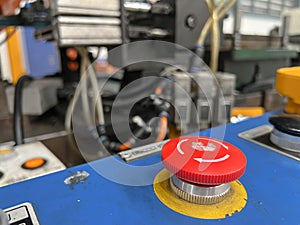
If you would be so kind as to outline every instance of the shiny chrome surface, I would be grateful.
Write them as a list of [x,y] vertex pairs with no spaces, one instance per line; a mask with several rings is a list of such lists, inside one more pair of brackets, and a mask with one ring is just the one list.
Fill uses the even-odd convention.
[[161,142],[152,143],[144,146],[138,147],[122,152],[118,153],[119,157],[121,157],[124,161],[129,162],[130,162],[143,158],[153,155],[160,152],[164,144],[169,141],[169,139]]
[[91,24],[108,25],[117,25],[121,24],[121,20],[119,18],[103,17],[96,17],[78,16],[61,16],[57,17],[57,23],[68,24]]
[[230,189],[231,187],[229,183],[223,184],[216,186],[199,186],[185,182],[181,180],[175,176],[172,176],[170,180],[170,185],[173,191],[181,198],[187,201],[198,204],[214,204],[220,202],[225,199],[228,194],[230,193]]
[[56,15],[66,14],[71,15],[80,15],[99,16],[106,16],[117,17],[121,15],[120,11],[103,10],[99,9],[93,9],[77,8],[61,7],[57,7],[55,12],[53,13]]
[[120,1],[118,0],[103,0],[99,2],[98,0],[79,1],[69,0],[53,0],[52,2],[51,0],[51,5],[52,13],[55,15],[91,15],[95,16],[99,15],[104,16],[120,16]]
[[270,137],[271,142],[280,147],[286,150],[300,153],[300,139],[299,137],[288,134],[287,134],[276,129],[274,129]]
[[265,148],[291,158],[295,160],[300,161],[300,152],[288,151],[284,149],[273,143],[270,139],[271,133],[274,129],[273,126],[269,125],[261,125],[263,126],[256,127],[252,129],[244,131],[238,134],[239,137],[254,143]]
[[124,7],[127,11],[138,12],[148,12],[150,11],[152,7],[151,4],[147,3],[139,2],[126,2],[124,3]]

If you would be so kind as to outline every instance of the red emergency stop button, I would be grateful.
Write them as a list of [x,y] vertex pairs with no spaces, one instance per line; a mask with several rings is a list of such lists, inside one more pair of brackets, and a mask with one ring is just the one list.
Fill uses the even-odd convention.
[[45,165],[47,161],[44,159],[40,157],[36,157],[38,158],[33,158],[23,163],[22,168],[27,169],[36,169],[41,167]]
[[182,180],[193,184],[204,185],[218,185],[231,182],[239,178],[244,174],[246,166],[246,158],[241,150],[229,143],[211,138],[198,136],[193,136],[189,137],[179,137],[168,142],[163,146],[162,153],[162,161],[167,170],[168,170],[177,177]]

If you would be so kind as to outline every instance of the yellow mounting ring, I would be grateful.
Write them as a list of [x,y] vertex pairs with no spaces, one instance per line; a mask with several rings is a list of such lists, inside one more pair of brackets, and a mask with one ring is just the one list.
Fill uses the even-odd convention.
[[239,181],[235,181],[231,183],[231,188],[230,192],[226,198],[222,202],[210,205],[202,205],[189,202],[186,201],[177,196],[171,189],[169,181],[171,174],[165,169],[158,173],[158,174],[155,178],[153,186],[154,187],[154,191],[159,200],[165,205],[176,212],[184,215],[196,218],[207,219],[221,219],[227,216],[231,216],[235,213],[239,212],[245,207],[247,200],[247,193],[243,185]]

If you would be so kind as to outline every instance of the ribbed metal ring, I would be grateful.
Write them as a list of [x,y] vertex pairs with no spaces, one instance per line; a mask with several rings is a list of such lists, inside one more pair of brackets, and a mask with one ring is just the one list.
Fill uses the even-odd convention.
[[171,188],[175,193],[177,195],[181,198],[187,201],[198,204],[206,204],[206,205],[219,203],[220,202],[226,198],[229,193],[231,187],[229,183],[223,184],[216,186],[211,187],[199,186],[192,184],[189,183],[181,180],[175,176],[172,176],[170,180],[170,184]]
[[294,152],[300,152],[300,139],[299,137],[284,133],[276,129],[274,129],[271,134],[270,138],[271,142],[280,147],[286,150]]

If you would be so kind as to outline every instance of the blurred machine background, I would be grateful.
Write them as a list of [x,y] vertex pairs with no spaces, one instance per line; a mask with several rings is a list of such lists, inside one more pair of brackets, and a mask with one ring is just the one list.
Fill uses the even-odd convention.
[[[168,140],[185,135],[196,134],[222,139],[240,148],[249,160],[249,167],[241,181],[251,193],[245,211],[230,218],[223,224],[254,224],[259,220],[266,224],[293,224],[296,213],[292,210],[281,217],[275,204],[286,200],[276,189],[278,201],[262,196],[265,186],[261,189],[257,185],[267,185],[266,182],[253,182],[254,173],[267,169],[264,173],[270,185],[280,185],[275,178],[277,171],[293,171],[285,178],[296,200],[300,195],[293,183],[299,180],[294,174],[299,168],[299,107],[300,103],[298,86],[299,78],[300,27],[297,19],[300,13],[300,2],[296,0],[218,0],[91,0],[87,1],[73,0],[16,0],[10,1],[0,1],[0,65],[1,72],[0,97],[0,196],[8,195],[11,200],[0,200],[0,206],[9,217],[10,224],[58,224],[58,212],[53,212],[55,219],[47,221],[50,214],[43,209],[44,203],[27,191],[28,199],[11,197],[10,192],[27,189],[31,181],[36,185],[49,181],[49,192],[53,197],[49,202],[65,207],[64,195],[70,196],[68,188],[72,190],[76,186],[77,202],[91,198],[96,189],[92,189],[90,195],[78,190],[76,185],[91,179],[90,185],[104,185],[104,190],[94,200],[105,199],[111,211],[118,210],[121,201],[131,199],[134,192],[151,199],[147,204],[141,204],[146,199],[134,197],[133,209],[142,208],[142,214],[151,208],[158,207],[160,211],[150,219],[150,223],[157,223],[161,211],[172,221],[195,225],[199,220],[164,210],[149,188],[121,187],[103,179],[98,180],[86,162],[93,162],[97,168],[107,164],[110,171],[114,170],[110,160],[115,157],[122,162],[141,166],[160,161],[160,151]],[[259,201],[270,204],[266,211],[273,214],[274,220],[262,216]],[[71,215],[78,213],[89,222],[93,221],[81,213],[89,208],[85,205],[69,211]],[[130,215],[126,224],[141,223],[139,216]],[[119,193],[116,197],[104,195],[111,189]],[[111,221],[101,205],[103,221]],[[67,174],[71,175],[60,185],[56,184],[56,179],[61,180]],[[204,224],[214,224],[217,220],[200,220]],[[75,203],[67,196],[68,206],[72,208]],[[227,130],[221,135],[213,135],[227,126]],[[158,170],[153,170],[150,175],[153,180]],[[66,215],[66,225],[73,221]],[[297,208],[298,204],[291,200],[291,205]],[[125,210],[121,215],[127,217],[129,212]],[[254,169],[256,156],[258,168]],[[256,222],[252,215],[258,215]],[[227,146],[219,141],[219,146]],[[117,224],[121,221],[111,219]],[[205,186],[212,183],[200,183]],[[272,160],[277,161],[273,167]]]
[[[3,16],[2,25],[21,25],[26,26],[14,35],[16,40],[7,40],[7,51],[3,51],[3,63],[7,67],[3,76],[4,80],[16,84],[20,76],[27,74],[36,78],[51,75],[45,82],[35,79],[24,90],[24,102],[22,112],[27,115],[41,115],[53,107],[62,118],[70,118],[67,113],[79,81],[91,61],[95,61],[95,73],[100,87],[102,79],[118,71],[115,75],[110,78],[108,84],[104,87],[106,91],[103,95],[103,108],[106,112],[99,112],[99,130],[106,130],[105,135],[114,143],[110,144],[111,151],[118,151],[119,146],[125,143],[119,143],[112,131],[110,119],[110,108],[119,92],[131,82],[147,76],[163,76],[177,83],[192,96],[192,101],[197,103],[197,112],[192,112],[192,102],[186,105],[183,94],[175,90],[170,82],[155,85],[158,90],[163,89],[163,93],[156,94],[155,89],[149,91],[152,97],[139,102],[134,106],[129,119],[131,128],[143,136],[148,134],[131,120],[139,116],[146,124],[153,118],[162,113],[169,117],[168,121],[174,130],[174,135],[199,130],[200,123],[203,129],[229,121],[231,109],[234,103],[235,75],[227,73],[219,77],[225,92],[228,111],[226,118],[216,115],[217,121],[212,121],[212,112],[218,113],[218,110],[212,110],[213,107],[219,108],[218,98],[216,82],[206,73],[193,66],[191,58],[189,66],[185,65],[182,71],[170,68],[163,64],[143,63],[126,67],[119,70],[118,65],[111,65],[107,51],[119,45],[141,40],[156,40],[172,42],[192,50],[197,49],[199,35],[209,17],[205,1],[157,1],[153,2],[139,1],[107,1],[100,4],[96,1],[83,2],[63,1],[52,1],[48,3],[42,1],[26,2],[21,2],[17,15]],[[201,91],[193,88],[194,80],[204,83],[208,82],[213,88],[209,96],[205,96]],[[14,86],[5,87],[9,112],[13,113]],[[162,52],[161,60],[174,58],[175,52]],[[164,102],[173,105],[163,109],[155,103],[163,97]],[[140,115],[145,107],[153,110],[147,115]],[[124,115],[120,114],[116,119],[127,124]],[[139,93],[142,89],[131,89],[128,94]],[[14,50],[9,51],[10,46],[19,46],[18,51]],[[180,108],[180,113],[186,115],[177,115],[175,108]],[[192,72],[194,78],[183,74]],[[27,27],[32,25],[35,29],[34,38],[32,32],[33,28]],[[202,119],[192,118],[197,113]],[[135,101],[125,96],[123,100],[133,101]],[[28,41],[34,42],[34,46],[30,46]],[[123,52],[123,57],[130,57]],[[43,58],[42,63],[36,58]],[[182,129],[179,127],[183,121]],[[13,57],[13,62],[8,61]],[[32,37],[27,41],[26,37]],[[96,85],[90,85],[92,89]],[[37,99],[33,101],[33,95]],[[54,54],[57,48],[58,53]],[[167,132],[163,138],[167,136]]]

